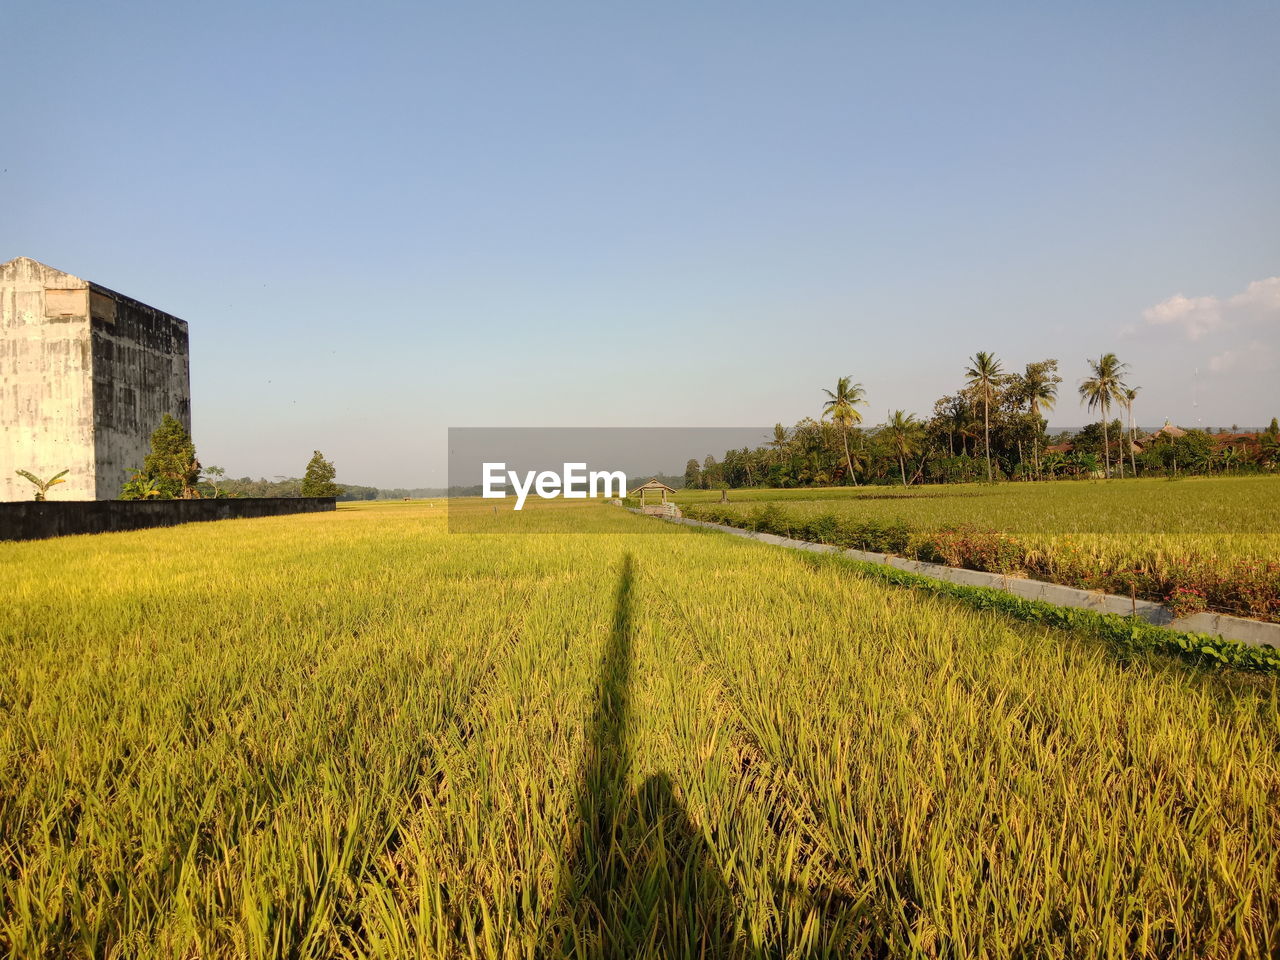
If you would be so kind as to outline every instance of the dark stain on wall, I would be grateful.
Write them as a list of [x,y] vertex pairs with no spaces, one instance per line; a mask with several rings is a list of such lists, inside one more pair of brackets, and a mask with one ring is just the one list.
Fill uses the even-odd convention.
[[130,471],[140,468],[148,450],[150,433],[158,427],[165,414],[173,415],[190,431],[191,403],[189,393],[189,337],[187,323],[165,312],[95,284],[90,284],[94,427],[97,474],[97,496],[101,499],[117,496]]

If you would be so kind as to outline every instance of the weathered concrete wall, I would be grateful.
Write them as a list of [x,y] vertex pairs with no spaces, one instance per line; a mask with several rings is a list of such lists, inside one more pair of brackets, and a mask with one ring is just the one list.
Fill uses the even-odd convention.
[[14,472],[23,468],[43,478],[69,469],[66,482],[54,488],[58,497],[69,499],[93,499],[96,494],[93,432],[92,353],[88,306],[89,283],[26,258],[19,258],[0,265],[0,500],[32,499],[33,487]]
[[196,522],[330,511],[336,510],[335,498],[239,498],[225,499],[150,501],[57,501],[0,503],[0,540],[30,540],[77,534],[103,533]]
[[117,497],[131,470],[140,467],[149,447],[149,436],[167,412],[190,428],[189,349],[187,325],[182,320],[100,286],[24,257],[0,265],[0,501],[30,500],[34,489],[14,472],[23,468],[43,477],[69,469],[66,481],[49,492],[54,501]]
[[96,487],[96,499],[116,498],[132,472],[141,467],[150,447],[149,438],[166,413],[175,416],[190,432],[189,343],[186,323],[161,311],[91,283],[92,381]]

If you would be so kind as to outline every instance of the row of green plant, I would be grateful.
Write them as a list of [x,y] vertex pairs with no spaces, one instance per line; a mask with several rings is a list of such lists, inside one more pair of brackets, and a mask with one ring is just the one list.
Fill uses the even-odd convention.
[[[126,500],[215,498],[246,495],[225,480],[226,470],[218,466],[203,468],[197,457],[195,444],[183,424],[167,413],[150,438],[151,451],[121,491],[121,499]],[[335,482],[336,472],[334,465],[317,450],[309,462],[305,474],[293,496],[310,497],[338,497],[343,489]]]
[[1271,472],[1280,467],[1280,424],[1274,417],[1269,428],[1258,434],[1220,433],[1166,427],[1146,436],[1139,430],[1133,411],[1141,388],[1128,383],[1128,366],[1110,352],[1088,362],[1088,374],[1076,387],[1082,405],[1102,418],[1079,431],[1049,435],[1045,415],[1057,404],[1061,381],[1056,358],[1027,364],[1022,372],[1008,371],[994,354],[982,350],[969,359],[962,388],[935,401],[932,414],[923,418],[903,410],[890,411],[882,425],[862,427],[866,391],[850,377],[840,377],[834,389],[826,390],[820,418],[807,417],[789,429],[779,422],[764,446],[725,451],[720,461],[710,453],[703,462],[688,460],[684,478],[685,488],[785,487],[895,483],[900,484],[1105,477],[1258,472]]
[[1154,625],[1142,619],[1062,606],[1021,597],[999,590],[952,583],[881,564],[830,554],[810,555],[814,564],[836,564],[871,579],[957,600],[977,610],[996,610],[1021,621],[1040,624],[1097,637],[1125,652],[1152,651],[1173,655],[1197,665],[1222,665],[1244,670],[1280,673],[1280,649],[1246,645],[1207,634],[1182,631]]
[[[167,413],[150,437],[150,451],[122,488],[120,500],[200,499],[253,496],[340,497],[345,490],[335,482],[337,469],[320,451],[314,451],[302,480],[289,480],[286,484],[266,485],[269,489],[255,490],[251,480],[226,480],[226,469],[217,466],[203,467],[197,457],[195,445],[183,423]],[[17,474],[33,485],[35,502],[46,502],[52,487],[66,482],[70,471],[65,469],[45,479],[27,470],[17,470]]]
[[1056,541],[1050,548],[1005,532],[966,523],[932,528],[917,527],[900,518],[859,517],[827,512],[812,514],[790,511],[775,503],[765,503],[745,512],[731,505],[693,504],[684,508],[687,517],[851,549],[887,553],[978,571],[1033,578],[1084,589],[1096,590],[1165,603],[1180,617],[1208,610],[1271,621],[1280,621],[1280,560],[1261,560],[1248,556],[1229,558],[1184,552],[1175,564],[1137,558],[1124,565],[1076,544],[1069,536]]

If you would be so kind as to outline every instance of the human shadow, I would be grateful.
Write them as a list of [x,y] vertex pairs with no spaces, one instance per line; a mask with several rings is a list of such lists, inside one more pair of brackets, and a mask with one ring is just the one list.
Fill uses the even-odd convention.
[[[596,704],[589,729],[576,803],[579,822],[573,850],[562,868],[560,884],[565,913],[538,955],[600,960],[607,958],[740,958],[756,960],[778,957],[813,958],[839,955],[828,945],[814,942],[796,949],[751,947],[742,930],[728,886],[703,835],[690,819],[666,774],[650,775],[636,791],[628,788],[631,770],[630,742],[635,562],[629,553],[624,558],[616,594],[613,621],[601,663]],[[775,893],[795,905],[801,900],[813,903],[827,895],[786,889],[778,885]]]

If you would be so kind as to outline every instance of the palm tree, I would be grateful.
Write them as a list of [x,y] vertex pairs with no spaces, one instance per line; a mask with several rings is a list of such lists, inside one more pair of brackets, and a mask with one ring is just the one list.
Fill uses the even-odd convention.
[[1122,398],[1127,412],[1129,439],[1129,447],[1131,470],[1132,475],[1136,478],[1136,459],[1135,454],[1136,432],[1135,422],[1133,416],[1133,405],[1141,387],[1125,387],[1122,392]]
[[[1036,363],[1027,363],[1021,385],[1024,399],[1032,416],[1038,419],[1042,410],[1051,411],[1055,404],[1061,377],[1056,375],[1057,367],[1057,360],[1047,360]],[[1033,447],[1033,455],[1037,476],[1040,472],[1039,447],[1041,427],[1037,427],[1037,433]]]
[[[1101,409],[1104,438],[1104,476],[1110,477],[1109,425],[1108,420],[1111,403],[1121,399],[1126,388],[1122,378],[1129,365],[1120,362],[1114,353],[1107,353],[1095,361],[1089,361],[1091,376],[1082,381],[1079,388],[1080,397],[1086,402],[1088,410]],[[1123,478],[1123,466],[1120,474]]]
[[778,462],[781,462],[782,456],[790,441],[790,437],[787,428],[780,423],[776,423],[773,432],[772,438],[766,444],[774,449]]
[[890,416],[885,427],[898,459],[903,486],[907,486],[908,482],[905,470],[905,458],[917,452],[922,424],[915,416],[902,410],[896,410]]
[[862,416],[855,406],[865,402],[865,391],[861,384],[851,383],[851,377],[845,376],[838,379],[836,391],[824,390],[829,399],[823,404],[823,417],[828,417],[840,427],[847,468],[854,485],[858,486],[848,444],[848,432],[852,426],[862,422]]
[[49,488],[57,484],[66,482],[65,476],[70,470],[63,470],[44,481],[29,471],[17,469],[16,474],[27,480],[36,487],[34,500],[38,502],[46,501]]
[[991,353],[980,351],[970,359],[970,366],[966,372],[969,386],[977,391],[983,402],[984,416],[984,442],[987,465],[988,481],[993,482],[993,474],[990,447],[990,407],[1002,373],[1000,361]]

